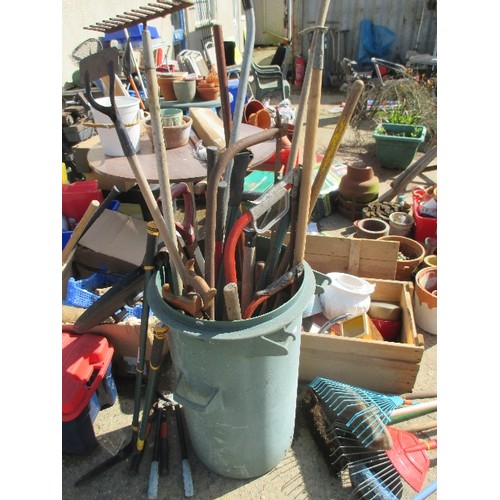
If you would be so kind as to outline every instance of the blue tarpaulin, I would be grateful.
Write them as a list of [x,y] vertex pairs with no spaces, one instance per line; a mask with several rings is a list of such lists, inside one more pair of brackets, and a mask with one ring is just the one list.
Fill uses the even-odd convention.
[[387,60],[391,60],[391,51],[392,45],[395,39],[395,33],[383,26],[375,25],[369,20],[362,20],[360,23],[360,31],[358,52],[356,61],[359,65],[370,64],[370,59],[374,57]]

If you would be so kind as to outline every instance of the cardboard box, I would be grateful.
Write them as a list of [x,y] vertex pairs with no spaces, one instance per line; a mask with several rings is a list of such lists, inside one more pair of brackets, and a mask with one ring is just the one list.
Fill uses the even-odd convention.
[[202,142],[205,147],[212,146],[216,146],[220,151],[226,148],[224,126],[222,119],[210,108],[190,107],[188,114],[193,119],[192,128],[193,130]]
[[105,210],[89,228],[79,241],[78,245],[89,249],[99,254],[119,260],[139,267],[143,261],[146,249],[147,235],[147,223],[134,217],[110,210]]
[[418,372],[424,349],[423,336],[417,333],[412,306],[413,286],[411,282],[371,279],[366,280],[376,285],[372,300],[392,302],[398,302],[403,310],[400,342],[393,342],[341,337],[335,335],[302,332],[299,371],[299,381],[310,383],[317,375],[350,384],[385,393],[403,393],[412,391]]
[[[397,257],[399,249],[399,243],[386,241],[357,238],[336,237],[308,234],[306,240],[305,259],[314,270],[326,274],[330,272],[341,272],[368,278],[395,279],[397,264]],[[285,243],[289,241],[287,236]]]

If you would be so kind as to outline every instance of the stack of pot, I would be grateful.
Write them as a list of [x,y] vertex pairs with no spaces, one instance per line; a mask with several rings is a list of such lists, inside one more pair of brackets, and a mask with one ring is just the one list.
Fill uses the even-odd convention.
[[338,190],[338,207],[340,212],[345,216],[353,220],[361,218],[363,208],[369,203],[378,199],[380,184],[378,177],[374,175],[373,168],[361,162],[355,162],[347,165],[347,172],[341,179]]

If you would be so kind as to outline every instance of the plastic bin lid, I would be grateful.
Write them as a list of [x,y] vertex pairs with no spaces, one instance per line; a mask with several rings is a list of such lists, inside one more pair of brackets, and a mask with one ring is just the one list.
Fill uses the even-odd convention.
[[63,331],[62,336],[62,418],[63,422],[71,421],[78,417],[88,403],[105,376],[112,359],[114,349],[103,336],[87,333],[80,335],[74,335]]

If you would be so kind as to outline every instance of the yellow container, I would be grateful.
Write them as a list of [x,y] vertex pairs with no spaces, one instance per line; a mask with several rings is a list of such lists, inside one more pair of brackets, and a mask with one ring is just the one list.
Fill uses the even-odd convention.
[[68,180],[66,166],[64,162],[62,162],[62,184],[67,184],[69,183]]

